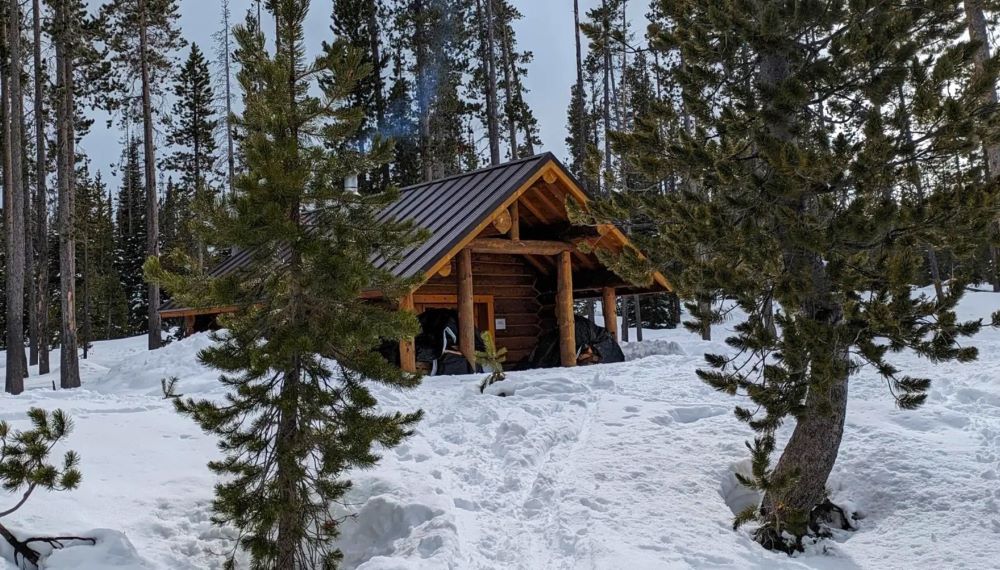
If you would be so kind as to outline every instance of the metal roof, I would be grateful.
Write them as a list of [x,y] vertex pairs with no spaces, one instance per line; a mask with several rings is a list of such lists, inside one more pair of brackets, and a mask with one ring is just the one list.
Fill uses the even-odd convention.
[[[424,242],[404,253],[402,259],[392,267],[393,273],[400,278],[407,278],[423,274],[445,255],[470,231],[479,225],[545,165],[551,161],[560,164],[552,153],[544,153],[535,156],[411,186],[401,189],[399,198],[380,213],[379,220],[413,221],[415,225],[429,232],[430,236]],[[247,266],[253,258],[250,251],[239,251],[229,256],[208,273],[213,277],[220,277]],[[161,307],[161,311],[178,309],[170,301]],[[384,267],[386,260],[377,257],[374,262],[377,266]]]
[[547,162],[556,158],[550,153],[540,155],[404,188],[398,200],[381,212],[380,219],[412,220],[416,225],[430,232],[430,237],[418,246],[405,253],[403,259],[392,268],[395,275],[405,278],[421,275],[445,255],[466,235],[489,216]]

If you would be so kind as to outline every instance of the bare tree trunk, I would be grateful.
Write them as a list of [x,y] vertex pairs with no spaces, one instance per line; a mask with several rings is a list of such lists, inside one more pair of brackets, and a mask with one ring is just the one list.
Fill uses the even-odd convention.
[[622,342],[629,342],[630,338],[629,325],[630,320],[629,315],[629,301],[630,297],[626,295],[622,295],[620,298],[621,310],[620,309],[621,327],[620,329],[621,337]]
[[415,0],[411,6],[411,10],[416,14],[416,24],[414,30],[414,60],[417,107],[420,135],[420,153],[421,165],[425,182],[433,180],[434,176],[434,160],[432,156],[430,124],[430,106],[431,98],[429,74],[430,68],[426,23],[422,15],[424,8],[423,0]]
[[[495,49],[492,0],[477,0],[477,9],[480,32],[480,55],[486,72],[485,83],[487,129],[488,133],[491,165],[500,165],[499,125],[498,127],[497,107]],[[485,11],[482,7],[485,2]]]
[[635,314],[636,336],[636,342],[643,342],[643,324],[641,312],[640,297],[637,295],[633,295],[633,301]]
[[[612,176],[612,163],[611,144],[608,135],[611,129],[610,123],[611,117],[611,96],[610,92],[611,74],[610,27],[610,17],[607,1],[603,0],[602,5],[604,11],[602,24],[603,30],[603,98],[604,142],[604,152],[605,172],[602,183],[602,187],[605,195],[609,195],[611,190],[609,182]],[[626,331],[628,327],[623,327]]]
[[231,57],[232,50],[230,42],[231,34],[229,0],[222,0],[223,22],[224,27],[222,36],[224,53],[223,64],[225,79],[224,83],[226,116],[225,120],[226,130],[227,158],[227,179],[229,192],[232,193],[234,187],[235,167],[235,152],[234,148],[232,116]]
[[504,75],[505,87],[505,111],[510,148],[510,156],[511,160],[516,160],[519,156],[519,152],[517,138],[517,129],[515,113],[516,112],[514,92],[515,86],[513,83],[513,68],[515,64],[513,61],[512,48],[508,31],[508,27],[504,21],[503,32],[503,36],[501,40]]
[[74,92],[73,61],[74,53],[72,23],[65,0],[60,0],[56,5],[56,50],[59,97],[58,130],[58,174],[59,200],[58,209],[60,244],[61,330],[60,384],[62,388],[73,388],[81,386],[79,369],[76,306],[75,213],[75,177]]
[[82,337],[83,359],[87,359],[89,355],[89,350],[92,339],[92,323],[90,289],[90,282],[92,274],[90,264],[89,240],[87,233],[83,237],[84,242],[82,291],[83,297],[83,316]]
[[[982,6],[982,0],[965,0],[964,2],[970,39],[981,44],[974,57],[976,74],[982,74],[989,60],[991,54],[987,25]],[[1000,145],[992,144],[984,146],[988,178],[992,180],[1000,175]],[[994,292],[1000,292],[1000,253],[995,245],[990,244],[990,251],[992,266],[992,283]],[[985,103],[995,106],[998,101],[998,95],[995,87],[988,91]]]
[[8,2],[7,41],[11,67],[4,95],[4,124],[6,148],[4,170],[6,201],[5,206],[7,235],[6,268],[6,292],[7,310],[5,390],[12,394],[20,394],[24,388],[24,379],[27,375],[26,362],[24,351],[24,327],[23,318],[26,252],[25,247],[25,208],[22,166],[22,100],[20,64],[20,11],[18,2]]
[[[375,63],[374,78],[374,98],[377,128],[380,134],[384,134],[386,129],[386,117],[385,84],[382,76],[381,35],[379,25],[378,4],[374,4],[368,11],[368,24],[370,36],[370,46],[372,58]],[[390,178],[390,166],[387,162],[379,166],[379,174],[376,186],[379,190],[389,184]]]
[[701,327],[701,339],[704,341],[709,341],[712,339],[711,330],[711,322],[708,317],[712,310],[712,303],[705,295],[700,295],[698,302],[698,311],[704,317],[700,319]]
[[[147,232],[146,254],[150,257],[159,257],[158,204],[155,171],[154,140],[150,77],[148,58],[147,9],[145,0],[139,0],[140,21],[139,26],[139,43],[142,89],[142,104],[144,135],[144,163],[145,167]],[[154,282],[148,282],[148,350],[154,350],[160,348],[162,344],[159,313],[160,297],[159,285]]]
[[[577,90],[579,95],[577,112],[578,130],[581,137],[585,136],[586,123],[585,119],[584,80],[579,18],[579,0],[574,0],[574,18],[576,73],[576,80]],[[584,144],[580,144],[577,150],[579,154],[575,158],[578,165],[583,165],[585,158]]]
[[771,336],[776,336],[777,332],[774,317],[773,297],[769,294],[767,298],[764,301],[763,307],[764,319],[764,327]]

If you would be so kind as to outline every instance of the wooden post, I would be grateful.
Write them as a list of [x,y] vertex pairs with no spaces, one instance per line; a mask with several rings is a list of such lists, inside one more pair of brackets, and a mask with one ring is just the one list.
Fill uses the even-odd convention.
[[511,222],[511,227],[509,235],[511,240],[520,241],[519,212],[518,203],[516,200],[509,206],[509,211]]
[[472,269],[472,251],[467,248],[460,251],[458,255],[458,284],[459,342],[459,349],[473,367],[475,365],[475,337],[474,304]]
[[[404,372],[414,373],[417,371],[416,364],[415,345],[413,336],[399,340],[400,367]],[[400,310],[405,311],[414,312],[415,310],[412,291],[401,299],[399,305]]]
[[570,251],[565,251],[559,254],[557,280],[556,313],[559,330],[559,338],[561,361],[563,367],[576,366],[576,350],[572,276],[572,259]]
[[604,326],[617,343],[619,340],[616,291],[614,287],[605,287],[602,291],[602,302],[604,318]]
[[191,337],[195,332],[195,315],[191,314],[184,316],[184,323],[185,337]]

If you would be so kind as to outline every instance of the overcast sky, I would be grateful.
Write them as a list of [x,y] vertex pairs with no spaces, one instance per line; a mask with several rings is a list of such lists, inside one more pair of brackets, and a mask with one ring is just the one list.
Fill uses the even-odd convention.
[[[534,58],[525,81],[528,89],[527,100],[539,121],[542,143],[541,151],[550,151],[565,159],[566,113],[571,86],[575,80],[575,53],[573,15],[573,0],[512,0],[525,17],[515,27],[520,49],[533,51]],[[213,54],[212,34],[220,27],[219,0],[179,0],[182,32],[187,41],[198,43],[207,54]],[[103,121],[98,121],[82,144],[92,160],[92,168],[103,171],[106,179],[118,179],[112,171],[120,158],[121,147],[120,134],[117,130],[105,130]],[[306,42],[309,48],[315,50],[330,36],[329,23],[332,0],[313,0],[307,25]],[[629,13],[637,37],[641,37],[645,28],[643,17],[649,0],[632,0],[629,4]],[[249,0],[230,0],[233,21],[241,21],[246,10],[253,2]],[[581,18],[586,11],[601,0],[580,0]],[[117,183],[109,181],[114,191]]]

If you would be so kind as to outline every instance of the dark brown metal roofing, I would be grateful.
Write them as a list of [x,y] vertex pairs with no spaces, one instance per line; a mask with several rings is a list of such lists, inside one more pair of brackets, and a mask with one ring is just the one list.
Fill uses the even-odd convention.
[[420,245],[406,253],[401,261],[393,267],[393,274],[403,278],[421,275],[451,250],[464,237],[491,214],[546,163],[556,158],[549,153],[515,161],[405,188],[401,192],[400,198],[381,213],[380,219],[411,220],[418,226],[430,232],[430,237]]
[[[415,225],[428,231],[430,235],[426,241],[406,252],[401,260],[391,269],[400,279],[421,275],[444,256],[465,236],[482,222],[542,167],[550,161],[559,162],[550,152],[539,155],[403,188],[397,201],[385,208],[378,217],[382,220],[413,221]],[[241,251],[231,255],[210,271],[209,276],[220,277],[249,265],[252,258],[250,251]],[[168,302],[161,307],[161,311],[178,309]],[[386,262],[379,257],[373,261],[379,266],[384,266]]]

